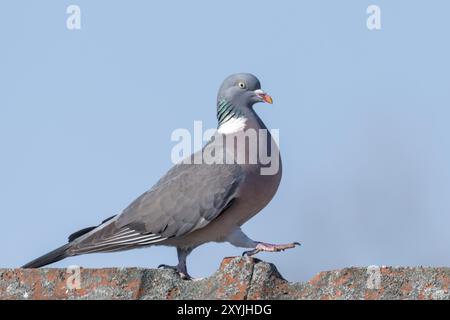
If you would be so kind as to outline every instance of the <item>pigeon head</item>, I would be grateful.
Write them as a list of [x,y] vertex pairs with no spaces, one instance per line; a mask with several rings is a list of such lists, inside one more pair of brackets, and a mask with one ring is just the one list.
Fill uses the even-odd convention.
[[262,90],[260,82],[254,75],[247,73],[240,73],[238,74],[234,74],[226,78],[219,89],[218,98],[218,103],[225,101],[233,105],[238,108],[247,107],[252,107],[255,103],[262,102],[272,103],[272,98]]
[[[219,89],[217,100],[217,116],[219,127],[225,124],[234,123],[232,120],[241,119],[245,119],[246,115],[253,112],[252,108],[255,103],[262,102],[272,103],[272,98],[261,89],[260,81],[253,75],[248,73],[241,73],[239,74],[234,74],[226,78]],[[226,131],[233,131],[238,129],[231,127],[231,129]],[[244,123],[242,120],[240,124]]]

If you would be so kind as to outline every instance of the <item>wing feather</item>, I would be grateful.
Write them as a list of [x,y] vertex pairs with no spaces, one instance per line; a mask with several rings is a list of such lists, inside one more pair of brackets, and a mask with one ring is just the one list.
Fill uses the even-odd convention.
[[230,206],[233,200],[237,197],[240,185],[243,179],[242,170],[240,166],[232,164],[214,165],[190,165],[182,164],[174,167],[150,190],[131,203],[118,218],[118,226],[127,227],[145,233],[157,234],[167,238],[181,236],[204,227],[213,220],[223,211]]
[[244,178],[241,166],[234,164],[177,164],[150,189],[129,205],[121,214],[97,227],[74,241],[71,250],[73,255],[95,252],[110,252],[151,245],[165,240],[169,238],[182,236],[206,226],[232,205],[233,200],[238,196],[239,188]]

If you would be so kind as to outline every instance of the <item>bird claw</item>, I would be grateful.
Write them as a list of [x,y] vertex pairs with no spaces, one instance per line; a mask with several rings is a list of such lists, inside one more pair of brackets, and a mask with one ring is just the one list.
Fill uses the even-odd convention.
[[161,269],[165,269],[178,270],[176,266],[172,266],[164,264],[161,264],[156,268]]
[[245,256],[248,256],[249,257],[254,255],[260,252],[260,250],[256,249],[252,250],[244,251],[242,254],[243,258]]
[[179,274],[180,277],[184,280],[191,280],[193,279],[186,271],[182,270],[177,266],[172,266],[164,264],[160,264],[157,269],[161,269],[172,270]]
[[280,244],[280,245],[264,243],[260,242],[261,243],[258,243],[255,249],[247,251],[242,252],[242,256],[252,256],[260,252],[276,252],[283,251],[287,249],[295,248],[295,246],[299,246],[302,245],[298,242],[295,242],[287,244]]

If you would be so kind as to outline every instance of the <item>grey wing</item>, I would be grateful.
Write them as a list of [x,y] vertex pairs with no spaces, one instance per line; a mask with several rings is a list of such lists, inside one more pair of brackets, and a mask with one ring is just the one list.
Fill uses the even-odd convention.
[[124,250],[129,248],[150,245],[164,240],[168,238],[181,236],[203,227],[213,220],[229,206],[238,193],[240,185],[244,177],[241,167],[235,164],[178,164],[159,180],[155,186],[131,203],[120,215],[95,229],[76,241],[71,250],[73,254],[116,251]]
[[196,165],[180,164],[174,167],[150,190],[134,201],[121,215],[118,220],[119,224],[144,233],[157,234],[166,238],[181,236],[205,226],[219,215],[230,203],[236,195],[243,178],[241,166],[234,164],[200,164]]

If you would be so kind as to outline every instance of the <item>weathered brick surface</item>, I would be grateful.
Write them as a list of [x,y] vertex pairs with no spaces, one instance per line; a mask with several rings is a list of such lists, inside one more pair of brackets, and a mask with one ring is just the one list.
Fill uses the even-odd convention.
[[305,283],[290,283],[283,279],[274,265],[251,258],[234,257],[224,259],[218,271],[209,278],[193,281],[182,280],[176,273],[170,270],[127,268],[81,269],[80,278],[80,288],[70,289],[70,274],[64,269],[0,269],[0,299],[450,299],[449,287],[450,283],[450,268],[393,268],[389,267],[373,268],[350,268],[320,273]]

